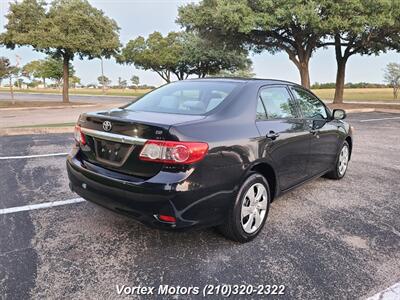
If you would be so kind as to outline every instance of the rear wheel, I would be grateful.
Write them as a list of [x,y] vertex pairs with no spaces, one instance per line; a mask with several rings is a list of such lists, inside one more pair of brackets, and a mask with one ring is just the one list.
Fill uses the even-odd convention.
[[267,180],[261,175],[257,173],[253,173],[244,181],[239,191],[234,204],[229,211],[227,222],[218,228],[228,238],[238,242],[244,243],[250,241],[256,237],[264,226],[268,214],[270,202],[270,189]]
[[347,170],[349,161],[350,153],[350,149],[349,145],[347,141],[346,140],[343,144],[338,157],[334,170],[326,174],[326,177],[333,179],[339,179],[343,178]]

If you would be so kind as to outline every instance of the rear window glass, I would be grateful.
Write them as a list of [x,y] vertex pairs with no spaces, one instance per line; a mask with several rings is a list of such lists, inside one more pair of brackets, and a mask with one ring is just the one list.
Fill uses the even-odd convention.
[[232,82],[212,82],[208,81],[200,82],[194,82],[186,81],[184,82],[177,82],[165,85],[145,95],[132,104],[128,105],[125,109],[136,111],[140,111],[197,115],[201,115],[210,111],[220,105],[233,90],[240,85],[240,83]]

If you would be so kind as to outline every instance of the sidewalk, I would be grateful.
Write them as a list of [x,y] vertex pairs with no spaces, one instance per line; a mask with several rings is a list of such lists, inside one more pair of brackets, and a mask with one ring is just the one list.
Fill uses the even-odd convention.
[[85,112],[105,110],[118,107],[123,105],[126,103],[123,102],[119,103],[109,103],[86,106],[68,107],[69,108],[61,107],[57,107],[37,109],[0,109],[0,129],[14,127],[35,126],[43,124],[51,124],[74,123],[77,121],[80,114]]

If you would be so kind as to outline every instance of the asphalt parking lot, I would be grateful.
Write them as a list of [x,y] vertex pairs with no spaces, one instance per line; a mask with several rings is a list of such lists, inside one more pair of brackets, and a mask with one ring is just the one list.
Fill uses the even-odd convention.
[[[286,286],[285,295],[274,297],[282,299],[364,299],[400,281],[400,114],[380,113],[349,114],[348,120],[355,128],[354,150],[347,174],[341,182],[322,178],[315,180],[276,199],[272,204],[266,227],[255,241],[242,245],[226,240],[213,229],[181,233],[166,232],[150,229],[129,219],[104,210],[90,203],[84,202],[55,207],[4,214],[0,215],[0,298],[9,299],[44,298],[117,299],[116,285],[143,286],[157,286],[161,284],[202,287],[207,284],[277,284]],[[0,209],[78,198],[69,190],[65,166],[65,156],[57,156],[0,160]],[[0,137],[0,157],[68,152],[73,139],[70,134],[44,135]]]

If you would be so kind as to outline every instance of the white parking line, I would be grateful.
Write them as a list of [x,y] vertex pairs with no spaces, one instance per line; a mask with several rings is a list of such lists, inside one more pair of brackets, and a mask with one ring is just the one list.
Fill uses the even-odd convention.
[[400,299],[400,282],[398,282],[390,287],[378,293],[373,296],[366,299],[367,300],[396,300]]
[[0,209],[0,215],[2,215],[20,212],[24,211],[28,211],[40,209],[48,208],[65,205],[83,202],[86,201],[82,198],[75,198],[73,199],[72,199],[57,201],[43,203],[37,204],[28,205],[15,207]]
[[389,120],[400,119],[400,117],[391,117],[387,118],[382,118],[372,119],[360,120],[360,122],[370,122],[374,121]]
[[12,156],[0,157],[0,160],[20,159],[34,158],[43,157],[61,156],[65,156],[69,154],[67,153],[54,153],[50,154],[43,154],[35,155],[17,156]]

